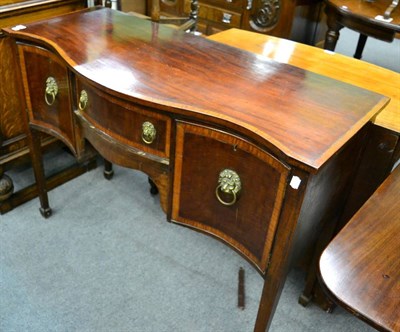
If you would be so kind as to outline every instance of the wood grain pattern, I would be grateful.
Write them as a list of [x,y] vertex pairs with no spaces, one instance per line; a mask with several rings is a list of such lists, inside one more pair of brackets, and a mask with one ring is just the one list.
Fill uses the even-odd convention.
[[400,167],[398,167],[334,239],[322,254],[320,261],[320,270],[322,278],[328,288],[341,304],[379,329],[387,331],[400,331],[400,324],[399,296],[400,292],[400,262],[399,258],[400,246],[400,212],[398,202],[400,190]]
[[208,37],[209,39],[255,53],[272,59],[279,62],[288,64],[319,74],[335,79],[382,94],[391,98],[387,106],[374,118],[373,122],[378,125],[400,133],[400,92],[399,88],[400,74],[378,66],[345,56],[336,53],[328,52],[318,48],[295,42],[278,38],[236,29],[231,29]]
[[[22,148],[26,145],[23,122],[19,120],[21,118],[22,110],[21,102],[17,92],[18,87],[17,82],[15,79],[19,74],[15,66],[11,45],[12,41],[10,38],[0,38],[0,66],[1,80],[2,84],[0,84],[0,98],[1,102],[0,107],[0,135],[5,140],[1,144],[3,150],[0,156],[0,160],[5,157],[6,154],[9,154]],[[20,140],[10,140],[13,138],[20,136]]]
[[[18,47],[21,67],[23,85],[25,90],[26,104],[29,120],[32,124],[48,128],[53,135],[62,140],[69,147],[71,151],[76,152],[75,140],[73,128],[72,117],[70,113],[70,84],[66,65],[57,57],[48,51],[40,48],[24,45]],[[54,78],[58,86],[58,92],[54,99],[54,103],[51,105],[46,104],[45,99],[46,80],[50,77]]]
[[0,7],[0,17],[1,27],[5,27],[20,24],[30,23],[39,20],[60,15],[81,9],[85,6],[85,1],[81,0],[35,0],[33,1],[15,1],[4,5]]
[[[100,130],[123,143],[137,148],[145,152],[151,153],[168,160],[170,151],[171,123],[171,119],[165,115],[154,112],[144,107],[138,107],[100,92],[89,85],[79,80],[77,83],[77,93],[84,89],[88,94],[88,104],[83,111],[85,117]],[[142,125],[145,121],[149,121],[155,126],[156,132],[156,139],[150,144],[146,144],[142,139]],[[76,100],[79,100],[79,96],[76,96]]]
[[[184,114],[196,114],[205,118],[213,117],[234,127],[237,125],[257,140],[261,139],[284,153],[287,159],[298,163],[303,168],[315,171],[337,152],[349,138],[363,126],[388,102],[387,98],[344,83],[272,61],[264,58],[149,22],[113,10],[102,9],[67,15],[62,18],[29,25],[27,29],[16,31],[9,29],[4,30],[12,36],[29,39],[34,37],[56,50],[76,72],[99,84],[103,88],[109,89],[130,99],[159,109],[170,110]],[[54,29],[46,29],[49,23]]]
[[[174,180],[174,189],[172,219],[179,222],[213,235],[228,243],[245,256],[264,274],[266,269],[285,194],[290,168],[262,150],[240,138],[211,128],[180,122],[177,126],[177,139]],[[241,178],[242,188],[238,196],[237,202],[231,206],[222,205],[215,196],[219,173],[225,169],[233,169]],[[225,201],[231,201],[232,197],[227,197]]]

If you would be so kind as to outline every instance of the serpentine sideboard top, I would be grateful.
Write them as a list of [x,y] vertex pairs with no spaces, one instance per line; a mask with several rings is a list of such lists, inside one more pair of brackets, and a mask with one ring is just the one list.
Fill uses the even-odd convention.
[[104,8],[94,8],[40,22],[4,29],[6,33],[17,39],[39,42],[58,53],[75,72],[84,76],[108,92],[156,109],[182,114],[194,114],[206,120],[211,118],[240,132],[266,146],[280,156],[306,170],[315,172],[331,157],[363,126],[386,105],[389,99],[378,94],[257,55],[189,34],[117,11]]

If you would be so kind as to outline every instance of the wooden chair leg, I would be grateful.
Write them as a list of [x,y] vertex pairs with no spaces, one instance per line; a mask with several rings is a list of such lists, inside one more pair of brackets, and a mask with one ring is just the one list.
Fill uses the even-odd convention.
[[354,58],[359,59],[363,58],[362,57],[363,50],[365,46],[367,39],[367,35],[361,34],[360,34],[357,45],[356,50],[354,56]]

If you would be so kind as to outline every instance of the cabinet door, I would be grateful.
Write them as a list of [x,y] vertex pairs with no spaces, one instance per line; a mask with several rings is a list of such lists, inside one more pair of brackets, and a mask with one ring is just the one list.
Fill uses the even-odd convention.
[[39,127],[45,131],[61,139],[75,152],[75,143],[70,96],[70,89],[67,68],[59,58],[49,51],[36,46],[20,45],[18,47],[22,72],[26,103],[28,114],[29,124]]
[[178,123],[175,157],[175,166],[173,194],[172,220],[192,227],[213,235],[232,246],[246,257],[263,273],[266,269],[270,252],[281,210],[290,168],[263,150],[241,138],[210,128],[188,123]]

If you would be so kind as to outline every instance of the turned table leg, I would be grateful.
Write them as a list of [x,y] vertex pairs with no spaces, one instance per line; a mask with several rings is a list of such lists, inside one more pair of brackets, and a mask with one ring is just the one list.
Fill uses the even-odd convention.
[[332,51],[334,51],[338,40],[340,35],[339,31],[343,28],[343,25],[339,24],[337,20],[338,17],[336,12],[329,7],[327,7],[325,11],[327,16],[327,22],[328,30],[327,30],[325,39],[324,48],[325,49]]

